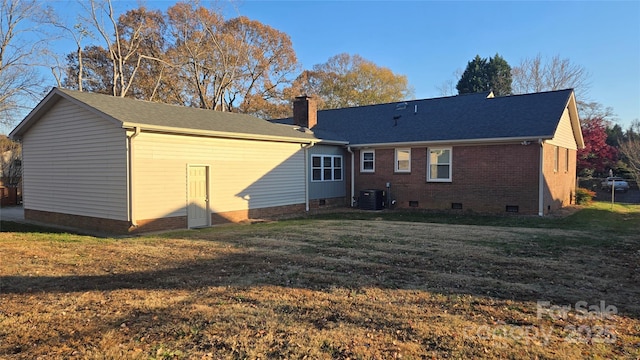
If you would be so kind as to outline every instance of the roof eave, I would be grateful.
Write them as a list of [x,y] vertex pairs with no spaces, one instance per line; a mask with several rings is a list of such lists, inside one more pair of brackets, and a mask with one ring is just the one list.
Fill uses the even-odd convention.
[[541,136],[512,137],[504,138],[493,138],[471,139],[436,140],[430,141],[395,142],[381,143],[375,143],[353,144],[349,145],[353,148],[393,147],[405,147],[410,146],[419,147],[437,145],[487,145],[500,144],[515,143],[530,142],[528,143],[536,142],[540,140],[545,140],[552,139],[554,135],[545,135]]
[[577,101],[575,97],[575,93],[576,92],[572,91],[569,98],[567,103],[567,107],[569,110],[570,119],[574,136],[578,149],[582,149],[585,147],[584,140],[581,129],[581,126],[579,118],[579,113],[577,109]]
[[277,142],[299,143],[303,144],[314,143],[320,143],[338,145],[346,145],[347,143],[343,142],[319,139],[317,138],[307,138],[280,136],[255,134],[249,133],[240,133],[217,131],[182,128],[160,126],[156,126],[145,124],[127,122],[122,124],[123,129],[130,129],[139,128],[143,131],[176,134],[202,136],[235,139],[268,141]]
[[18,140],[22,138],[22,136],[37,120],[43,114],[57,102],[60,98],[53,98],[60,95],[56,88],[54,88],[46,95],[44,99],[39,102],[29,113],[9,134],[8,137],[14,140]]
[[43,115],[61,99],[67,100],[91,112],[116,124],[122,124],[122,122],[69,95],[59,89],[54,87],[22,121],[10,132],[9,137],[13,139],[21,139],[25,132],[39,120],[42,115]]

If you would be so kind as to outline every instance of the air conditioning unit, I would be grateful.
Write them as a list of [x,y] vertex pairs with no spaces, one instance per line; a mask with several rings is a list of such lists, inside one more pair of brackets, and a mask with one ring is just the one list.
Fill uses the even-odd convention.
[[358,202],[359,202],[359,208],[363,210],[382,210],[384,203],[384,191],[382,190],[368,189],[370,190],[361,190]]

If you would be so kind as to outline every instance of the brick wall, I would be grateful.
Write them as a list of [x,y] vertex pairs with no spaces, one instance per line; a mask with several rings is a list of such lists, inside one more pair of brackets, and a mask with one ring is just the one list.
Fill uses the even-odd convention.
[[310,211],[342,207],[348,206],[349,204],[347,200],[348,197],[335,197],[337,198],[318,199],[314,199],[310,200],[309,205]]
[[117,220],[100,218],[85,216],[43,211],[28,209],[24,209],[24,213],[25,219],[37,221],[50,224],[70,227],[83,229],[93,232],[102,232],[114,234],[128,234],[130,226],[129,222]]
[[385,189],[386,181],[391,183],[391,198],[396,200],[396,208],[413,208],[447,210],[452,208],[452,204],[462,204],[462,211],[505,213],[507,206],[518,206],[518,213],[531,214],[538,214],[538,192],[539,144],[510,144],[506,145],[458,146],[452,147],[452,182],[426,182],[427,166],[427,147],[411,148],[411,174],[394,173],[394,149],[375,149],[375,173],[360,173],[360,155],[358,151],[355,156],[356,176],[356,195],[363,189]]
[[544,214],[548,213],[573,203],[574,199],[576,184],[576,172],[577,150],[568,150],[568,170],[567,167],[567,148],[558,147],[558,162],[557,171],[555,167],[556,146],[545,143],[543,149],[544,153],[544,171],[543,169],[545,187],[544,188]]
[[[56,225],[71,227],[85,230],[89,232],[119,235],[133,234],[156,231],[179,229],[186,229],[188,225],[186,216],[171,217],[154,219],[138,220],[136,226],[131,226],[129,222],[117,220],[76,215],[25,209],[25,219]],[[305,215],[305,204],[290,205],[258,209],[234,211],[222,213],[211,213],[212,225],[226,223],[239,222],[251,219],[273,219],[285,216]],[[343,205],[347,200],[343,198],[327,199],[324,205],[320,206],[317,202],[309,204],[312,209],[318,209]]]
[[212,224],[219,224],[239,222],[251,219],[271,219],[280,217],[286,215],[302,215],[306,213],[305,208],[305,204],[296,204],[292,205],[289,205],[265,208],[233,211],[217,213],[211,213],[211,220]]

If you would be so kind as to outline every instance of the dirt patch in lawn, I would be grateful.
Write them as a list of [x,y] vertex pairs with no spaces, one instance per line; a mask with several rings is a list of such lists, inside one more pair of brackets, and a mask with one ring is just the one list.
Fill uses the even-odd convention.
[[321,358],[332,359],[363,358],[636,358],[640,357],[640,242],[635,236],[607,237],[588,231],[348,220],[304,220],[222,227],[125,240],[102,239],[64,234],[30,233],[0,233],[0,358],[247,358]]

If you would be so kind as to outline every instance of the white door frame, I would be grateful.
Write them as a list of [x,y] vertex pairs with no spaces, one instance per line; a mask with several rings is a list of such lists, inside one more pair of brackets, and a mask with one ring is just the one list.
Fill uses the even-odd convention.
[[[209,203],[210,203],[210,166],[206,164],[188,164],[186,174],[187,172],[187,191],[186,195],[187,217],[187,228],[204,227],[211,225],[211,215]],[[204,209],[206,213],[205,219],[204,223],[194,223],[194,219],[189,216],[190,212],[191,202],[191,197],[190,193],[191,189],[191,180],[190,169],[200,167],[205,168],[205,190]]]

